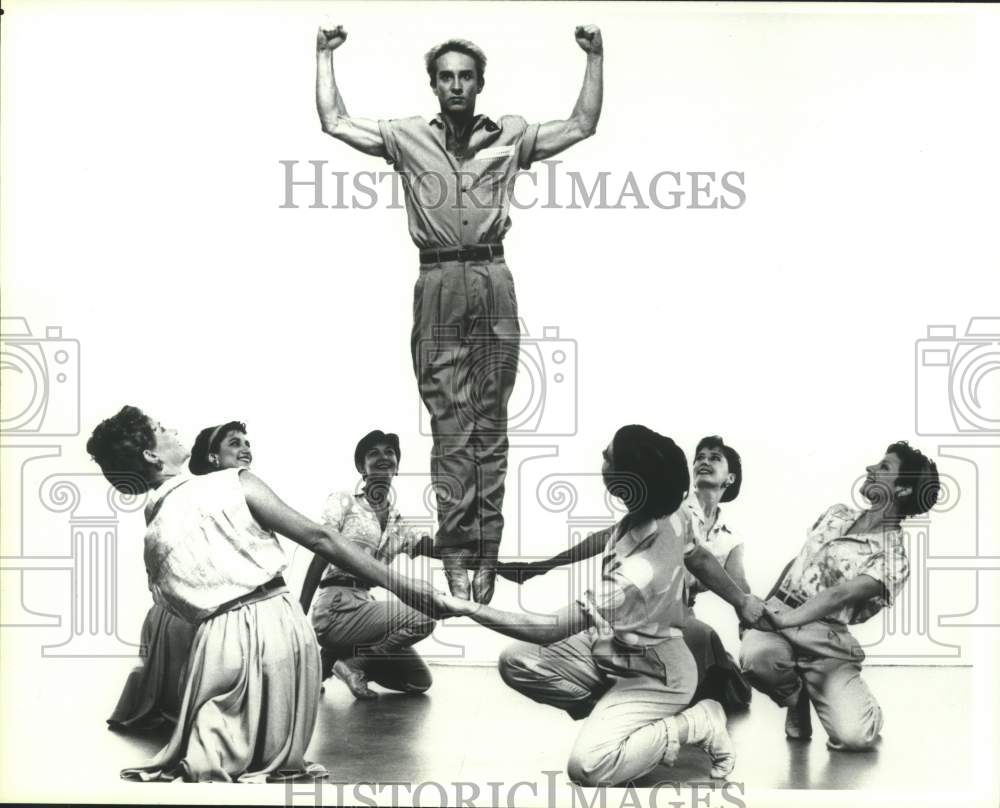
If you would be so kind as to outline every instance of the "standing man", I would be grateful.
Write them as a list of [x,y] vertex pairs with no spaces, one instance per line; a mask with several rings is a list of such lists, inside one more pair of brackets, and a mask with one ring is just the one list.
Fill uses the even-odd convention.
[[508,453],[507,405],[516,377],[520,331],[512,276],[504,260],[503,238],[510,226],[508,194],[517,172],[594,134],[602,106],[603,45],[600,30],[593,25],[576,28],[574,37],[587,56],[585,79],[569,119],[530,125],[520,116],[503,116],[497,121],[475,113],[476,98],[484,89],[486,57],[474,43],[454,38],[435,47],[425,57],[426,69],[441,110],[435,117],[372,121],[349,116],[334,76],[333,54],[348,36],[342,27],[318,30],[316,98],[323,131],[362,152],[385,158],[402,175],[411,237],[419,250],[420,271],[415,290],[411,351],[420,394],[430,414],[433,439],[431,471],[437,494],[438,525],[435,552],[442,559],[451,592],[458,597],[488,604],[493,594],[499,544],[503,528],[502,508]]

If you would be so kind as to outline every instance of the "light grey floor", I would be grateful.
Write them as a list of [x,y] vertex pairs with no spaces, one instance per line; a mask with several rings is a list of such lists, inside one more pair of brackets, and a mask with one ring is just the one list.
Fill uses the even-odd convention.
[[[565,776],[565,761],[578,725],[556,709],[536,705],[504,686],[494,668],[447,667],[433,666],[435,682],[427,696],[382,695],[375,703],[357,703],[337,680],[328,680],[309,756],[327,766],[334,782],[546,782],[546,771]],[[905,789],[909,791],[949,790],[953,784],[971,782],[975,763],[972,668],[911,668],[867,667],[865,675],[885,712],[886,722],[880,749],[870,754],[831,753],[825,747],[825,735],[817,723],[811,743],[785,741],[782,711],[756,693],[750,712],[729,722],[739,758],[731,779],[751,789]],[[0,711],[6,742],[1,752],[8,777],[3,791],[11,800],[44,792],[55,799],[78,801],[83,796],[119,786],[119,769],[143,762],[166,741],[165,734],[141,737],[111,733],[105,725],[134,659],[104,660],[41,659],[34,636],[16,637],[12,631],[3,644],[5,667]],[[677,768],[659,768],[638,784],[707,781],[708,761],[699,749],[684,750]],[[167,793],[132,791],[104,795],[119,800],[168,800]]]
[[[515,781],[545,782],[547,770],[565,774],[565,759],[579,725],[557,710],[537,705],[505,687],[493,669],[435,666],[435,683],[426,696],[405,696],[384,692],[376,702],[356,702],[336,679],[328,680],[309,757],[327,766],[336,782],[394,782]],[[738,752],[737,767],[730,778],[751,788],[802,789],[937,789],[971,777],[972,757],[966,753],[971,724],[971,670],[966,668],[872,668],[865,675],[885,710],[886,724],[878,751],[862,754],[831,752],[825,746],[826,735],[814,717],[814,738],[809,742],[787,741],[783,732],[784,712],[757,693],[749,713],[730,720],[730,731]],[[684,749],[676,768],[661,767],[634,785],[648,787],[658,782],[707,782],[709,761],[700,749]],[[154,752],[162,737],[140,739],[114,735],[95,725],[95,741],[105,732],[118,748],[112,760],[104,757],[104,767],[127,766]]]

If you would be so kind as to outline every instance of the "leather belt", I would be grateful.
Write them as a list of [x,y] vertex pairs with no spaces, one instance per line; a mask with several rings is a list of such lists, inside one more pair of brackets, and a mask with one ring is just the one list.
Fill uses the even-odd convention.
[[217,607],[213,612],[202,619],[202,622],[247,604],[261,600],[266,595],[274,590],[287,586],[283,576],[279,575],[270,581],[257,587],[247,594],[226,602]]
[[370,589],[371,585],[358,579],[347,576],[338,576],[322,580],[319,584],[319,588],[325,588],[333,586],[362,589]]
[[476,261],[487,261],[504,256],[504,249],[502,244],[486,244],[459,247],[420,249],[420,263],[425,264],[432,264],[453,261],[463,262]]
[[792,608],[796,608],[803,605],[805,601],[784,591],[780,590],[774,594],[774,597]]

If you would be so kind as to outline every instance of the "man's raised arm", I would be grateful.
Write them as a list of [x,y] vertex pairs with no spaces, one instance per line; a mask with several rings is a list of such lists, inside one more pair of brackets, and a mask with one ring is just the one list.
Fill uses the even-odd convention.
[[600,29],[593,25],[576,27],[575,34],[577,44],[588,55],[584,79],[575,107],[567,120],[544,123],[539,128],[531,159],[538,160],[549,158],[595,133],[601,112],[603,93],[603,44]]
[[317,29],[317,44],[316,103],[323,131],[358,150],[370,155],[384,157],[385,149],[377,121],[349,117],[335,79],[332,53],[346,41],[347,32],[339,25],[332,29]]

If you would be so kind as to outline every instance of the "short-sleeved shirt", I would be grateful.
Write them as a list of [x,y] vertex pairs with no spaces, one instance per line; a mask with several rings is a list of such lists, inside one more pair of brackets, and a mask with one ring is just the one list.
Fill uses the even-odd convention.
[[538,124],[530,125],[520,116],[502,116],[497,123],[480,114],[473,119],[467,150],[460,159],[446,149],[446,129],[441,114],[429,120],[419,117],[378,121],[388,161],[402,176],[411,239],[421,249],[499,243],[511,225],[509,214],[510,188],[518,170],[529,168],[538,132]]
[[[700,502],[695,494],[691,494],[682,505],[690,514],[696,531],[697,544],[704,547],[712,553],[721,566],[725,567],[730,555],[735,548],[743,544],[743,539],[732,530],[723,519],[722,508],[718,506],[715,524],[710,529]],[[694,597],[707,589],[692,573],[688,572],[686,578],[689,597],[689,603],[693,603]]]
[[198,622],[211,614],[221,605],[246,595],[274,578],[286,568],[287,559],[274,533],[260,526],[251,516],[239,478],[240,469],[228,469],[201,476],[179,475],[168,480],[155,490],[146,505],[147,528],[144,543],[144,559],[150,588],[155,602],[188,622]]
[[[331,526],[345,538],[376,559],[388,564],[395,556],[411,547],[425,535],[431,535],[430,527],[411,525],[404,520],[395,506],[391,506],[387,517],[386,528],[382,530],[378,517],[368,504],[363,493],[345,490],[332,493],[327,499],[321,519],[322,523]],[[331,563],[325,567],[322,579],[340,576],[356,577],[352,571],[341,570]]]
[[689,513],[682,507],[670,515],[650,520],[622,533],[618,524],[604,551],[601,582],[596,591],[587,594],[601,615],[612,626],[616,640],[629,647],[647,647],[681,635],[686,619],[686,606],[684,602],[685,556],[696,549],[696,533]]
[[826,589],[864,574],[881,583],[883,593],[859,605],[847,606],[827,619],[848,624],[862,623],[877,613],[885,606],[891,606],[909,576],[908,558],[898,530],[853,534],[848,532],[863,512],[838,503],[824,512],[809,531],[804,545],[782,580],[781,589],[795,597],[806,600]]

